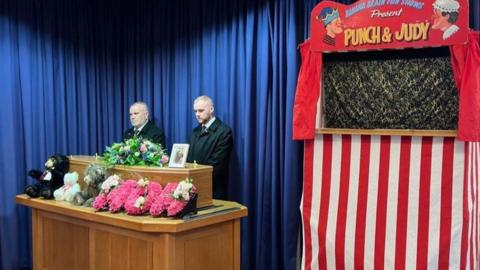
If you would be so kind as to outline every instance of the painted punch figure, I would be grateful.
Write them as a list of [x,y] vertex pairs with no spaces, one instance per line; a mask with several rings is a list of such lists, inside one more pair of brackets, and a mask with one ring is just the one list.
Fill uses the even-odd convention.
[[317,20],[321,20],[326,30],[326,34],[323,39],[323,43],[330,45],[335,46],[335,36],[343,32],[343,23],[340,17],[338,10],[330,7],[325,7],[316,18]]

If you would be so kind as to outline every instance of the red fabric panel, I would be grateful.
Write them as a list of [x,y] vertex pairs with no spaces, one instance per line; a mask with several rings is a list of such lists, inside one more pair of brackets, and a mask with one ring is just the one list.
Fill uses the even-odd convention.
[[469,34],[469,40],[467,44],[463,45],[456,45],[450,46],[451,58],[454,76],[459,93],[459,109],[458,132],[457,136],[459,140],[480,142],[480,48],[479,46],[480,32],[471,31]]
[[375,248],[373,265],[375,270],[379,270],[384,269],[385,252],[386,242],[385,244],[387,211],[388,199],[389,166],[390,162],[390,156],[391,136],[381,136],[380,150],[379,171],[377,206],[375,234]]
[[299,45],[302,60],[302,64],[299,73],[295,98],[293,116],[293,140],[299,140],[314,139],[317,101],[320,95],[320,89],[322,66],[322,54],[310,51],[310,39]]
[[430,197],[432,169],[432,147],[433,137],[423,137],[422,142],[420,162],[420,180],[418,202],[418,223],[417,246],[417,255],[416,265],[417,269],[428,269],[429,222],[430,212]]
[[351,158],[351,135],[342,135],[342,146],[340,180],[338,211],[336,226],[337,229],[335,237],[335,246],[336,270],[344,270],[345,268],[344,260],[345,254],[345,231],[347,219],[347,210],[348,198],[350,183],[350,170],[351,166],[350,162]]
[[441,189],[441,203],[440,228],[439,257],[438,265],[439,269],[449,269],[449,258],[451,242],[452,213],[452,194],[453,180],[454,138],[445,138],[443,146],[442,172]]

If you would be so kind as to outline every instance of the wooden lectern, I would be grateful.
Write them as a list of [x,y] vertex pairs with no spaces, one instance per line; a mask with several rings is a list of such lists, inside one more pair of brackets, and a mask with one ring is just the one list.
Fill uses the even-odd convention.
[[137,270],[183,269],[187,270],[200,269],[240,269],[240,218],[247,215],[247,209],[238,203],[215,200],[209,209],[200,211],[189,219],[155,218],[148,216],[129,216],[123,213],[113,214],[106,212],[95,212],[93,208],[74,206],[66,202],[59,202],[52,200],[32,199],[25,195],[18,195],[15,202],[32,208],[33,265],[35,269],[63,270],[67,269],[114,270],[128,269]]
[[[148,270],[173,269],[178,270],[209,269],[240,269],[240,218],[247,215],[247,208],[237,203],[212,199],[212,166],[188,164],[186,168],[163,168],[140,166],[114,166],[109,173],[118,175],[123,179],[138,179],[145,176],[151,181],[156,181],[164,185],[169,182],[177,182],[188,177],[192,179],[198,191],[197,207],[204,207],[198,213],[183,219],[163,218],[155,218],[148,216],[129,216],[124,213],[112,214],[108,212],[97,212],[92,208],[72,205],[66,202],[58,202],[53,200],[33,199],[25,195],[16,195],[16,202],[32,208],[33,263],[35,269],[62,270],[67,269],[114,270],[128,269]],[[69,156],[70,170],[79,173],[79,182],[83,185],[83,174],[88,164],[101,161],[89,156]]]

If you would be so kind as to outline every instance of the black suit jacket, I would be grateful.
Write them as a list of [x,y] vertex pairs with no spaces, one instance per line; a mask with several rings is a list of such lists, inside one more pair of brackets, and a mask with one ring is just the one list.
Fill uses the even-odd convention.
[[[155,125],[150,119],[147,123],[139,133],[139,137],[142,137],[143,139],[147,139],[155,143],[160,144],[161,144],[164,149],[166,148],[165,145],[165,136],[163,130],[155,126]],[[129,139],[133,137],[134,135],[134,127],[130,128],[124,132],[123,136],[123,140]]]
[[233,139],[231,129],[217,118],[215,120],[205,133],[202,133],[201,129],[202,129],[201,125],[197,126],[192,132],[189,137],[189,142],[190,146],[187,161],[191,163],[195,161],[200,164],[213,166],[213,197],[216,199],[227,199],[228,191],[229,156],[233,147]]

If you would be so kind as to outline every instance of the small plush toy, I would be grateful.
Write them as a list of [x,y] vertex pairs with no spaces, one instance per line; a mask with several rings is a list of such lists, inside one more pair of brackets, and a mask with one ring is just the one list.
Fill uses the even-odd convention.
[[107,170],[105,167],[95,164],[91,164],[87,166],[85,171],[84,184],[82,190],[76,194],[74,198],[72,203],[75,205],[81,205],[89,207],[91,206],[95,197],[99,194],[101,190],[101,186],[105,179],[106,178]]
[[64,185],[56,190],[54,192],[54,196],[55,200],[59,201],[63,201],[72,202],[74,198],[75,195],[79,192],[80,192],[80,186],[78,183],[78,177],[79,177],[77,172],[74,172],[70,173],[66,173],[64,176]]
[[50,157],[45,163],[45,169],[43,172],[38,170],[30,170],[27,174],[38,181],[31,185],[25,186],[24,192],[29,196],[33,198],[42,197],[46,199],[50,199],[53,198],[53,192],[57,189],[63,185],[63,179],[64,175],[68,172],[68,165],[69,165],[67,157],[62,155],[57,154]]

